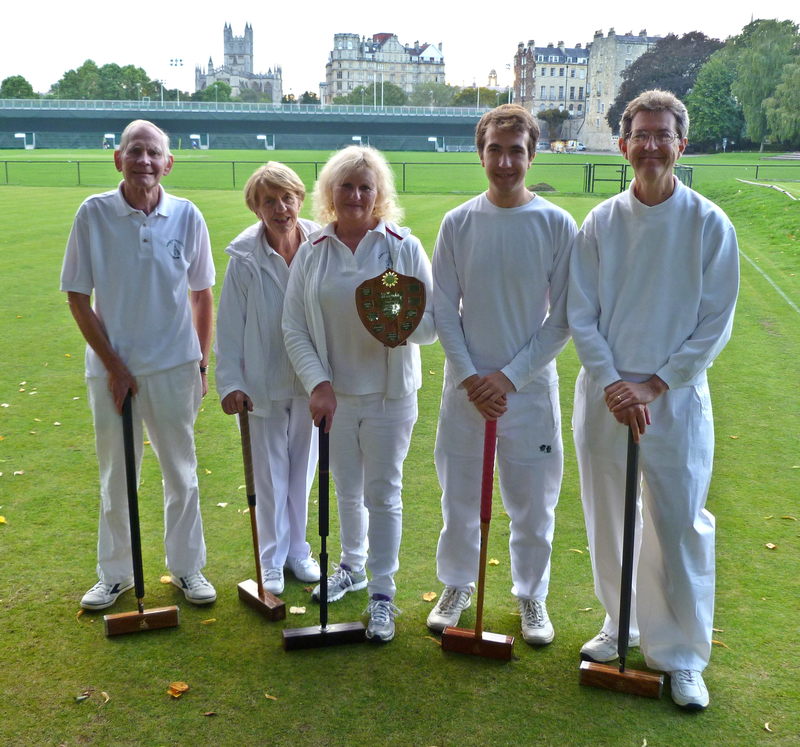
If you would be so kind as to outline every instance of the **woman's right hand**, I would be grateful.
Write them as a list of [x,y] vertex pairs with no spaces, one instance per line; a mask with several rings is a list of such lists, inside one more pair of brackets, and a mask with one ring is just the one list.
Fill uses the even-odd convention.
[[309,406],[312,418],[315,426],[319,426],[323,419],[325,419],[325,433],[330,432],[337,403],[335,394],[331,384],[328,380],[317,385],[312,392],[310,396]]
[[224,412],[229,415],[235,414],[243,412],[246,408],[249,412],[253,412],[253,404],[249,397],[241,390],[236,390],[231,392],[221,401],[221,405]]

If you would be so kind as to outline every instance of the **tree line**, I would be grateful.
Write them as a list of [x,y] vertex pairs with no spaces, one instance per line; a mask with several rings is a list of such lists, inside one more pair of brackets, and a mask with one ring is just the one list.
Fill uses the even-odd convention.
[[623,81],[616,98],[606,115],[609,126],[616,132],[626,103],[644,90],[659,88],[672,91],[686,103],[690,118],[690,142],[694,148],[707,150],[741,149],[751,144],[762,147],[770,143],[793,148],[800,147],[800,36],[797,23],[787,20],[755,20],[743,28],[741,33],[722,42],[695,31],[681,36],[669,35],[659,40],[653,48],[635,60],[623,73]]

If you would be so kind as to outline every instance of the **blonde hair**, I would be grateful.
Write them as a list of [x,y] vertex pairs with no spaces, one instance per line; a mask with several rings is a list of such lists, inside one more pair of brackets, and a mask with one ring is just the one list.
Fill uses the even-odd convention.
[[119,147],[120,152],[124,153],[132,136],[133,131],[144,126],[151,128],[157,132],[162,142],[162,149],[163,153],[166,157],[170,157],[171,153],[169,145],[169,137],[166,132],[148,120],[138,119],[129,123],[122,132]]
[[244,196],[246,204],[251,211],[256,213],[262,196],[269,190],[284,190],[293,194],[298,198],[300,203],[304,201],[306,192],[304,184],[294,170],[279,162],[269,161],[257,169],[249,178],[244,188]]
[[360,168],[368,168],[375,178],[377,195],[373,211],[374,218],[397,222],[402,219],[403,211],[397,203],[397,197],[392,170],[385,158],[378,150],[369,146],[359,146],[353,145],[345,148],[332,155],[321,171],[313,192],[313,212],[316,220],[324,224],[336,220],[336,214],[333,202],[333,191],[335,186],[349,174]]

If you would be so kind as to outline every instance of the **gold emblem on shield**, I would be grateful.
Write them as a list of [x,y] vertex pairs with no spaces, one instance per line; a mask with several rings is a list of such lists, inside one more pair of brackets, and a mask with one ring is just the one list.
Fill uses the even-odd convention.
[[366,281],[357,287],[355,297],[358,314],[367,331],[386,346],[393,347],[403,344],[420,323],[426,305],[426,293],[424,283],[415,277],[403,275],[391,269]]

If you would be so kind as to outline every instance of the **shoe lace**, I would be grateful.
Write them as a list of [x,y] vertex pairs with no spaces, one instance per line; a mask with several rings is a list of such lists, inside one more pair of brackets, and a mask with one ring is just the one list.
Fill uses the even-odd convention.
[[184,576],[182,580],[188,590],[192,591],[209,586],[208,582],[200,572],[197,572],[188,576]]
[[341,566],[337,566],[332,575],[328,577],[327,585],[329,590],[334,589],[339,586],[350,586],[350,575],[348,571]]
[[686,685],[693,686],[697,685],[696,675],[697,673],[693,670],[678,670],[672,675],[677,678],[682,685]]
[[375,624],[382,625],[388,624],[395,616],[401,614],[401,610],[395,606],[392,602],[385,600],[380,600],[372,599],[369,603],[365,611],[370,617]]
[[447,587],[443,593],[438,606],[441,613],[447,615],[463,608],[469,596],[468,592],[456,587]]
[[527,599],[522,601],[521,612],[525,625],[531,627],[541,627],[544,623],[545,617],[544,606],[541,601]]
[[280,580],[281,576],[281,572],[280,569],[274,568],[270,568],[265,571],[263,577],[264,581]]

